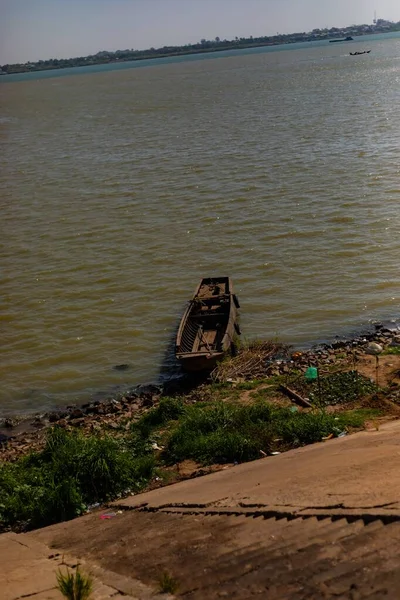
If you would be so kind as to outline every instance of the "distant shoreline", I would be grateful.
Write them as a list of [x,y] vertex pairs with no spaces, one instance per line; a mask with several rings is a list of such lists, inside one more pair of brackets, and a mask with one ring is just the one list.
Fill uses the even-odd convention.
[[51,59],[44,61],[0,65],[0,75],[7,75],[72,68],[148,60],[171,57],[184,56],[253,48],[280,46],[288,45],[296,43],[340,41],[344,41],[347,35],[355,38],[367,35],[394,33],[400,31],[400,23],[393,23],[391,29],[380,29],[380,28],[365,30],[360,26],[338,30],[332,29],[322,35],[315,33],[288,34],[259,38],[244,38],[232,40],[219,40],[211,41],[203,40],[199,43],[183,46],[172,46],[155,49],[118,51],[114,52],[100,52],[95,55],[83,57],[64,59]]

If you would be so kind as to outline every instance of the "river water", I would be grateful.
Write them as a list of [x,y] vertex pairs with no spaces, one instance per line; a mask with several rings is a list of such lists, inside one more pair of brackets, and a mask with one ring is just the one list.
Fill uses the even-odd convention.
[[[201,276],[231,275],[242,306],[241,328],[246,339],[275,337],[298,346],[330,338],[360,328],[371,320],[398,316],[400,300],[399,258],[400,254],[400,36],[368,40],[369,55],[350,57],[349,50],[362,49],[367,43],[306,45],[277,51],[240,52],[212,58],[144,65],[140,68],[75,74],[54,78],[24,78],[1,85],[1,317],[0,412],[35,410],[85,400],[94,394],[157,379],[165,364],[166,351],[183,308]],[[126,362],[131,370],[117,371],[112,367]]]

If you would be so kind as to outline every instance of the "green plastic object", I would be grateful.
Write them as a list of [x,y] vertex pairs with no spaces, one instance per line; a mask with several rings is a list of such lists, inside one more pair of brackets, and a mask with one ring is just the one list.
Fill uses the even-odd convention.
[[309,382],[314,381],[318,379],[318,369],[315,367],[308,367],[305,373],[305,379]]

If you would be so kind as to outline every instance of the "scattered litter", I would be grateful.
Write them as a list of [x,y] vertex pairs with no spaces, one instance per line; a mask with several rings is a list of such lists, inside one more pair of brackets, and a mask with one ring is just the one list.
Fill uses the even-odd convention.
[[275,452],[271,452],[271,456],[274,456],[282,454],[281,453],[277,451]]
[[332,433],[327,436],[322,438],[322,441],[326,441],[332,439],[334,436],[334,434]]
[[152,449],[155,450],[162,450],[163,448],[158,446],[158,444],[156,443],[152,443]]
[[100,503],[97,502],[97,503],[92,504],[87,506],[87,510],[90,511],[100,507]]
[[333,428],[333,433],[335,437],[339,438],[340,437],[345,437],[347,434],[347,432],[340,429],[336,427]]
[[100,515],[100,519],[105,520],[111,519],[117,515],[117,513],[113,512],[109,512],[111,513],[107,513]]
[[260,454],[264,457],[267,457],[267,454],[262,450],[260,450]]
[[290,408],[290,412],[295,413],[299,411],[298,407],[297,406],[293,406],[291,407]]

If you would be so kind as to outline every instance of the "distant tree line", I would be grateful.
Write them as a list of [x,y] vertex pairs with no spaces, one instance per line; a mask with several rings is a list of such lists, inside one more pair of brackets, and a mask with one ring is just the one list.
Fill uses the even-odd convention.
[[126,49],[114,52],[108,51],[102,51],[90,56],[62,59],[51,59],[25,63],[7,64],[1,66],[2,72],[6,74],[75,67],[149,59],[162,57],[175,56],[226,50],[302,42],[324,40],[350,35],[361,35],[394,31],[400,31],[400,22],[396,23],[380,20],[374,25],[355,25],[345,28],[315,29],[311,32],[305,33],[278,34],[274,36],[248,37],[236,37],[231,40],[216,38],[212,40],[203,39],[198,43],[179,46],[165,46],[158,48],[153,47],[145,50]]

